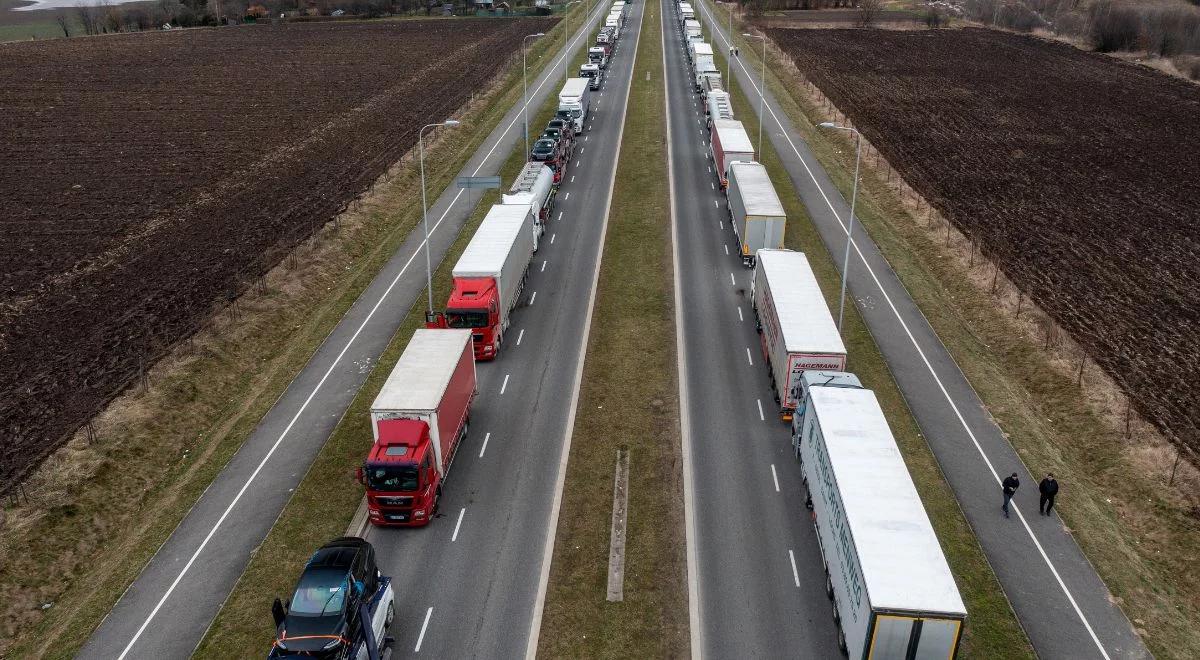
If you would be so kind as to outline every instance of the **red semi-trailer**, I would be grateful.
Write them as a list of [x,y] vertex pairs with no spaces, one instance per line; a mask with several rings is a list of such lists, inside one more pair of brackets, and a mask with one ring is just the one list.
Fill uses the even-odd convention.
[[471,403],[476,392],[476,377],[470,330],[417,329],[370,409],[374,443],[357,476],[366,489],[369,520],[376,526],[423,526],[433,518],[450,465],[467,431]]
[[476,360],[491,360],[497,356],[505,331],[510,325],[511,314],[526,283],[529,264],[536,246],[536,232],[540,229],[527,205],[495,205],[489,212],[453,268],[453,289],[444,313],[438,313],[429,326],[468,329],[473,333],[474,352]]
[[731,162],[740,161],[755,161],[755,153],[753,145],[741,121],[729,119],[714,119],[711,123],[711,156],[714,161],[714,168],[720,187],[724,190],[728,185],[728,167]]

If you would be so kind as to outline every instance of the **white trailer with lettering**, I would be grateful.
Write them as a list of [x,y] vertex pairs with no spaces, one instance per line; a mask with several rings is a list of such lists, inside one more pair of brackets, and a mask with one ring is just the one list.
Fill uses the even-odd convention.
[[851,387],[811,387],[807,393],[806,415],[798,438],[803,475],[827,577],[826,590],[833,603],[833,614],[839,630],[839,645],[853,660],[952,660],[956,656],[967,613],[941,547],[873,391]]

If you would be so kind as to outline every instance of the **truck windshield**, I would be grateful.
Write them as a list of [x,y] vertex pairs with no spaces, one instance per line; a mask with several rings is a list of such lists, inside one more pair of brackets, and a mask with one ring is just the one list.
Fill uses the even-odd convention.
[[450,328],[459,329],[483,328],[488,326],[488,313],[484,311],[447,310],[446,314],[447,324]]
[[418,466],[411,464],[404,465],[390,465],[368,466],[366,472],[368,488],[374,491],[399,492],[415,492],[419,486],[419,475]]
[[340,612],[344,606],[346,594],[349,584],[349,573],[344,570],[330,570],[310,570],[303,574],[294,594],[288,611],[289,615],[314,616],[321,616]]

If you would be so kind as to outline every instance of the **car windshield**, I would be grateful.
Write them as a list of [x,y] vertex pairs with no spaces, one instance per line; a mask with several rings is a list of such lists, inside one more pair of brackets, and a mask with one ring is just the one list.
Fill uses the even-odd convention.
[[399,492],[415,492],[419,486],[419,473],[416,465],[408,464],[394,465],[368,466],[366,470],[367,484],[369,489],[376,491]]
[[488,326],[488,314],[484,311],[447,310],[446,315],[447,323],[450,328],[460,329],[483,328]]
[[346,570],[330,569],[309,570],[303,574],[294,594],[288,611],[288,615],[311,616],[322,616],[340,612],[345,606],[346,594],[349,584],[349,574]]
[[554,147],[554,142],[547,140],[540,140],[534,144],[533,153],[548,154],[552,152]]
[[547,128],[544,134],[549,138],[553,140],[557,140],[560,135],[560,130],[556,128]]

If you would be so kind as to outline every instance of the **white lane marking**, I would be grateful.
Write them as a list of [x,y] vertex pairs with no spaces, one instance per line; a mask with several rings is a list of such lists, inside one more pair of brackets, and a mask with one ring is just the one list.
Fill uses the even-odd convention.
[[748,346],[746,349],[746,354],[748,362],[753,367],[753,363],[750,350]]
[[711,186],[714,191],[715,189],[715,183],[711,182],[710,181],[710,186]]
[[780,492],[780,488],[775,465],[771,463],[771,470],[774,486],[776,492]]
[[580,165],[580,161],[581,160],[577,159],[574,164],[574,167],[579,167]]
[[544,260],[539,272],[544,272],[547,262],[548,261]]
[[570,182],[573,183],[575,180],[575,175],[572,175]]
[[519,333],[516,344],[519,346],[523,338],[524,332],[525,332],[524,328],[522,328]]
[[580,155],[582,155],[587,147],[584,146],[580,148]]
[[[590,290],[585,323],[581,338],[571,401],[565,427],[556,480],[555,491],[547,526],[548,531],[543,548],[541,567],[534,609],[527,638],[526,660],[535,660],[545,603],[550,567],[556,535],[574,424],[577,412],[579,391],[581,387],[584,362],[583,357],[589,338],[603,253],[599,249]],[[600,236],[597,245],[601,246],[605,243],[618,162],[610,170],[610,184],[606,200]],[[632,82],[632,74],[628,79],[625,94],[625,103],[621,107],[618,134],[615,144],[621,144]],[[636,47],[630,69],[636,64],[637,54]],[[598,12],[608,5],[597,3]],[[639,12],[639,36],[641,21],[644,13]]]
[[503,381],[500,391],[501,396],[505,393],[508,382],[509,382],[510,374],[506,374]]
[[736,281],[733,273],[731,271],[730,273],[731,285],[737,286],[736,285]]
[[[852,246],[885,300],[949,405],[997,484],[1001,481],[998,473],[946,388],[908,326],[855,241],[851,239]],[[1088,633],[1102,656],[1107,660],[1112,660],[1089,622],[1021,511],[1017,508],[1017,515],[1023,527]],[[817,180],[771,106],[766,104],[765,109],[770,113],[781,133],[814,183],[817,183],[817,190],[842,228],[849,235],[849,229]],[[739,59],[737,63],[756,92],[760,88]],[[728,46],[729,42],[718,28],[716,32]],[[708,9],[701,4],[704,12],[708,13]]]
[[728,244],[723,244],[724,250],[726,255],[728,256],[729,254]]
[[713,200],[714,202],[714,207],[718,207],[719,209],[719,205],[717,200]]
[[712,173],[712,169],[711,166],[708,166],[707,168],[709,173]]
[[433,609],[432,605],[427,610],[422,627],[421,628],[417,642],[414,649],[414,653],[419,653],[422,645],[423,641],[431,616]]
[[788,553],[794,580],[794,584],[798,589],[800,587],[800,583],[796,564],[793,550],[789,549]]
[[569,198],[570,192],[566,192],[564,195],[564,201],[568,200]]
[[739,315],[739,321],[744,322],[744,319],[742,311],[740,307],[741,306],[737,307],[738,317]]
[[561,221],[563,215],[563,211],[560,211],[558,215],[556,220]]
[[590,136],[585,136],[585,142],[588,141],[588,140]]
[[757,406],[761,421],[765,421],[765,418],[761,402],[761,399],[756,399]]
[[550,243],[553,244],[555,240],[556,234],[552,234],[551,238]]
[[529,304],[531,306],[533,305],[536,298],[537,293],[536,291],[532,293]]
[[451,542],[455,542],[459,533],[460,529],[465,513],[465,506],[460,511],[452,536]]
[[483,457],[486,450],[487,445],[490,438],[490,432],[485,434],[484,442],[483,441],[479,455],[479,459]]
[[724,226],[723,225],[723,220],[722,220],[720,221],[719,222],[720,227],[723,231]]

